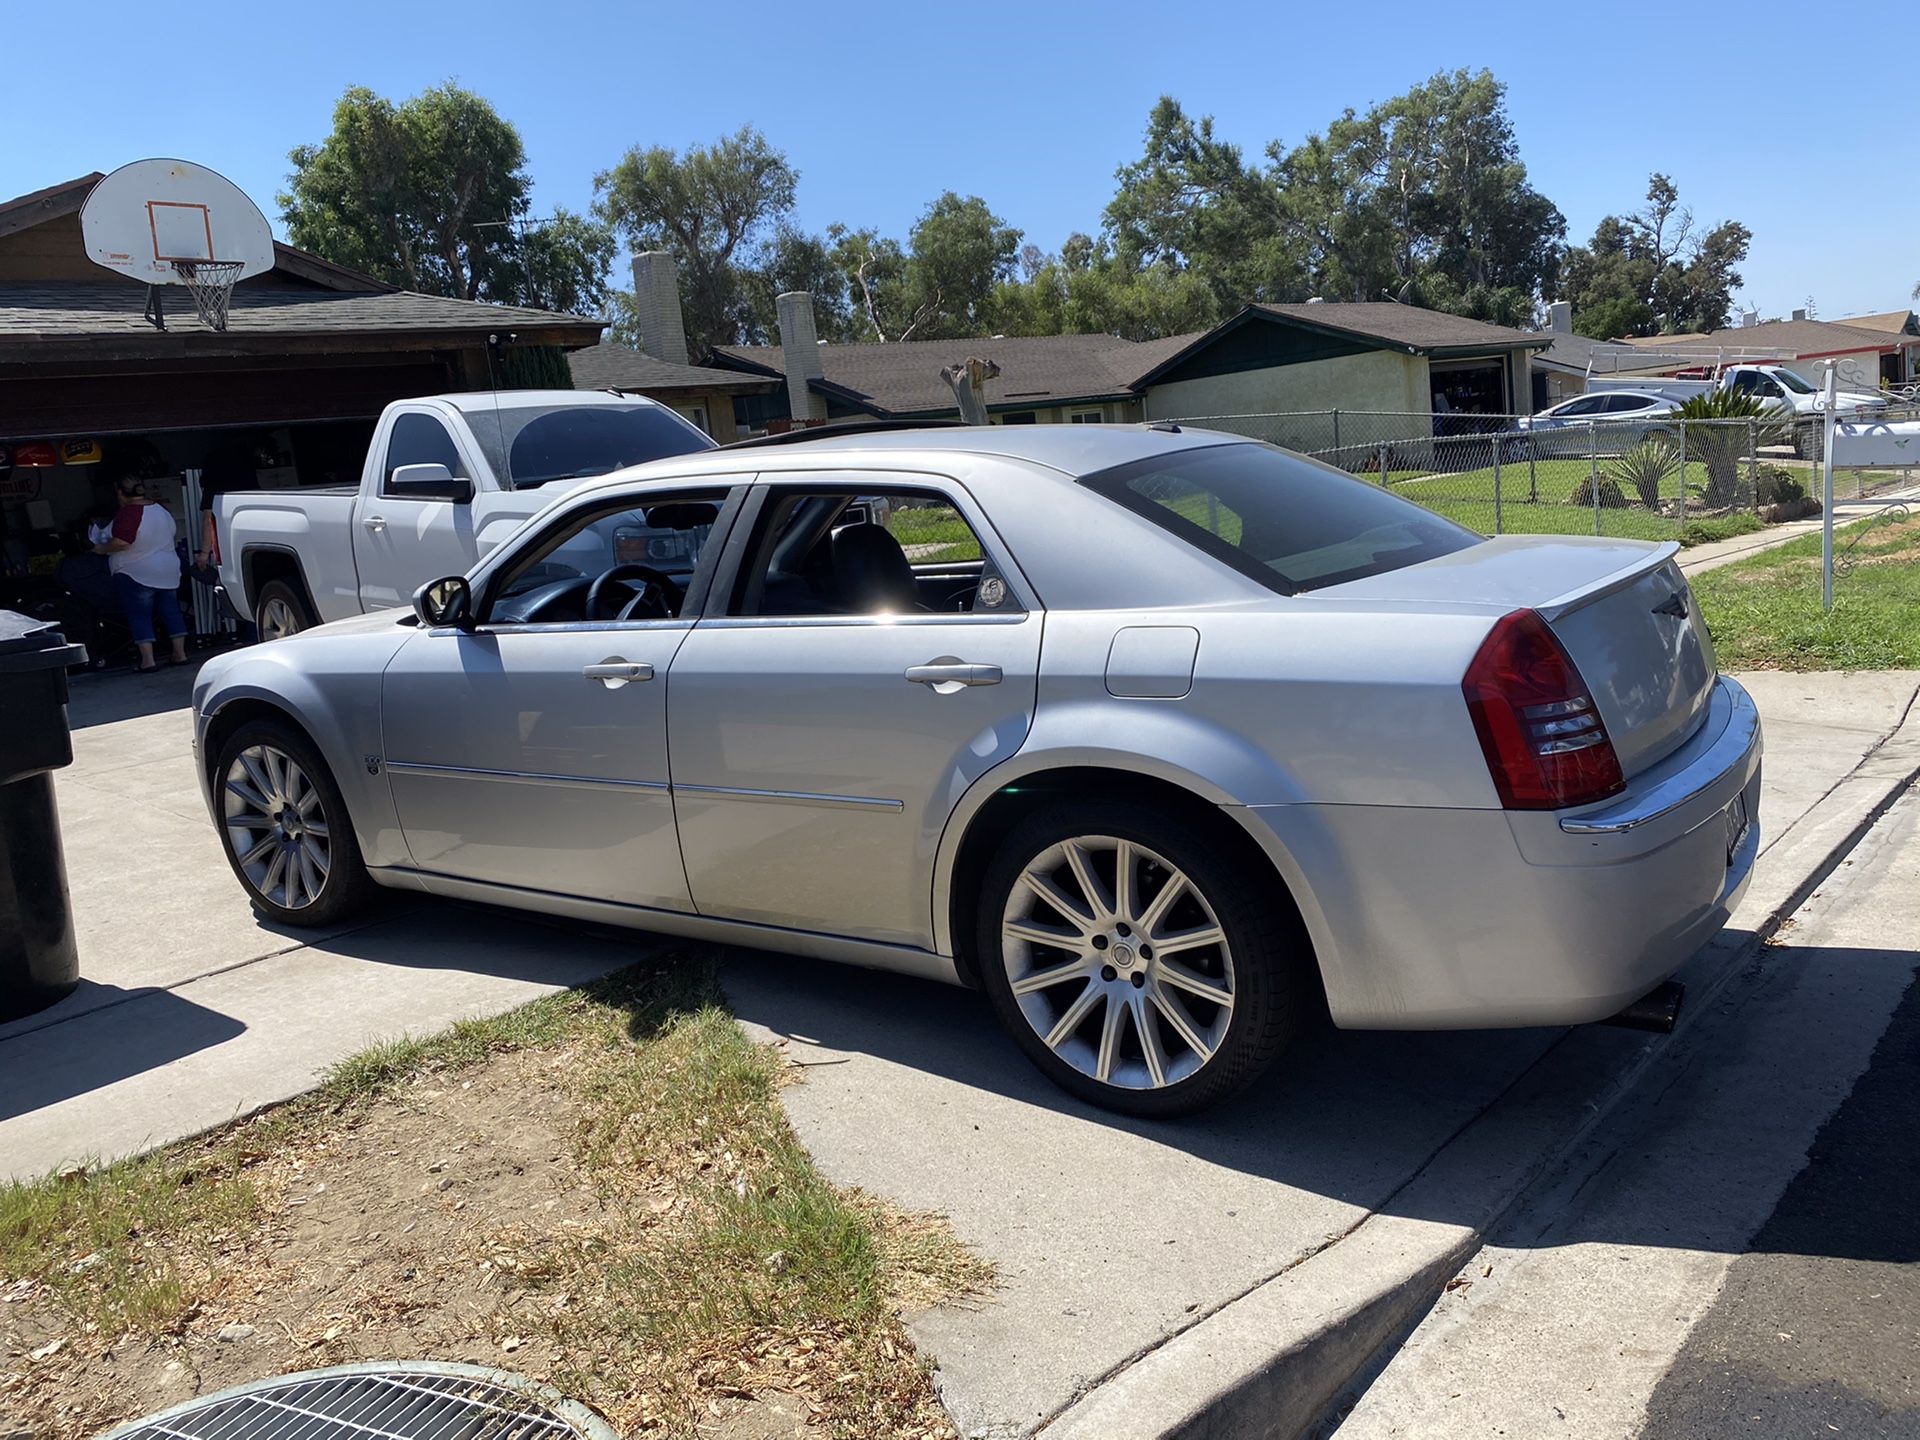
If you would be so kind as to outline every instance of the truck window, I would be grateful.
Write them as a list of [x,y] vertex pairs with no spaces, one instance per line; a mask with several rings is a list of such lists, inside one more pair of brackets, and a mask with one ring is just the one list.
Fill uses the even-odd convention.
[[391,432],[382,478],[382,493],[386,495],[386,483],[398,467],[411,464],[436,463],[445,465],[454,478],[470,478],[453,439],[442,423],[432,416],[417,412],[405,412],[397,417]]
[[714,448],[713,440],[668,408],[652,404],[574,406],[507,406],[473,411],[470,416],[471,433],[506,488],[519,490],[535,488],[556,480],[596,476],[665,457]]

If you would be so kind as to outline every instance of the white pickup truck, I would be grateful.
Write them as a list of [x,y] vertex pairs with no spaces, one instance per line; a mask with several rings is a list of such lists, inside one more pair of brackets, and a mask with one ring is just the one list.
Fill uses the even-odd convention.
[[269,640],[319,623],[382,608],[408,605],[415,588],[429,580],[467,570],[557,494],[585,479],[658,458],[712,448],[715,442],[664,405],[607,392],[513,391],[450,394],[398,401],[386,407],[376,426],[358,486],[225,493],[213,499],[222,586],[233,608]]

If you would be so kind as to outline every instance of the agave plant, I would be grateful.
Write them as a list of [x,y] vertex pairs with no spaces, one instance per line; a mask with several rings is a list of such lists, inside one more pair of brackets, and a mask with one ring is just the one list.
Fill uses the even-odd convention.
[[1740,502],[1739,466],[1742,459],[1752,453],[1751,447],[1776,443],[1786,432],[1786,423],[1776,407],[1766,406],[1750,394],[1718,388],[1703,395],[1690,397],[1671,411],[1671,420],[1686,423],[1686,458],[1702,465],[1707,479],[1700,489],[1703,506],[1710,510],[1730,509]]
[[1603,468],[1607,477],[1623,492],[1629,487],[1637,494],[1640,504],[1649,509],[1658,510],[1667,491],[1666,486],[1679,468],[1679,451],[1676,444],[1663,436],[1648,436],[1608,461]]

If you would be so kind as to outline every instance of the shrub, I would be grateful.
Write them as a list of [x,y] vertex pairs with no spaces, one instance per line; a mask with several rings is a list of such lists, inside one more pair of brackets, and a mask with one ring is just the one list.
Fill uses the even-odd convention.
[[1773,443],[1782,433],[1778,412],[1743,392],[1720,389],[1689,398],[1670,412],[1672,421],[1723,423],[1690,424],[1686,432],[1687,458],[1704,466],[1706,480],[1699,492],[1706,509],[1729,509],[1740,503],[1739,468],[1741,460],[1750,454],[1749,439],[1754,446]]
[[1807,499],[1807,489],[1791,472],[1777,466],[1764,466],[1759,469],[1757,479],[1757,503],[1763,506],[1768,505],[1800,502]]
[[[1628,504],[1619,484],[1610,474],[1603,472],[1598,476],[1599,504],[1601,508],[1626,508]],[[1590,475],[1582,480],[1569,499],[1568,504],[1590,508],[1594,506],[1594,476]]]
[[[1621,493],[1630,486],[1644,507],[1657,510],[1668,493],[1667,487],[1679,466],[1679,448],[1671,441],[1662,437],[1646,437],[1608,461],[1602,469],[1606,479]],[[1585,503],[1591,504],[1590,490]],[[1603,489],[1602,504],[1607,505]]]

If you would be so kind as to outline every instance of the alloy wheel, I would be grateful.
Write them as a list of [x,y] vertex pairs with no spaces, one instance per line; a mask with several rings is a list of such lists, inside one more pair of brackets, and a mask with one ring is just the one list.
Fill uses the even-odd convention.
[[1024,867],[1005,905],[1001,929],[1001,957],[1016,1005],[1035,1033],[1058,1058],[1101,1084],[1140,1090],[1162,1089],[1192,1077],[1210,1062],[1226,1038],[1235,1003],[1234,968],[1226,933],[1207,898],[1189,876],[1150,848],[1118,837],[1090,835],[1062,840],[1036,855]]
[[291,755],[264,743],[238,752],[223,779],[223,810],[228,843],[250,886],[264,899],[287,910],[300,910],[315,902],[325,885],[333,861],[329,829],[320,791]]
[[283,638],[296,633],[301,629],[299,619],[290,603],[276,594],[267,600],[261,609],[258,625],[262,638],[268,640]]

